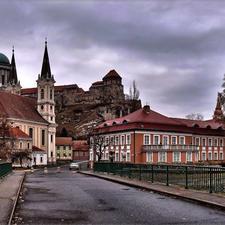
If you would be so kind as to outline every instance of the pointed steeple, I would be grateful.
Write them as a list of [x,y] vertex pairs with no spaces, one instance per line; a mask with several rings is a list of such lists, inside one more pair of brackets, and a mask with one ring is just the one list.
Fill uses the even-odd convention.
[[217,100],[216,109],[215,107],[213,118],[214,119],[218,121],[220,121],[224,119],[223,110],[222,112],[221,97],[222,97],[221,94],[222,93],[218,93]]
[[12,52],[11,67],[9,78],[9,83],[12,84],[17,84],[18,82],[17,73],[15,60],[14,51],[14,47],[13,45]]
[[46,37],[45,44],[45,48],[43,60],[41,72],[41,79],[51,79],[53,78],[51,72],[49,59],[48,54],[47,43],[47,39]]

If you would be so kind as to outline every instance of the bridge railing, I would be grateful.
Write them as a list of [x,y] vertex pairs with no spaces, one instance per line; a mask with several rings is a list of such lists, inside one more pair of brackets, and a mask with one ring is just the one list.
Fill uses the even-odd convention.
[[220,167],[202,166],[181,165],[167,164],[140,164],[120,163],[96,162],[94,165],[94,172],[103,172],[118,175],[122,177],[126,177],[131,179],[135,179],[142,180],[150,182],[157,182],[166,184],[167,186],[172,185],[177,185],[185,187],[187,189],[189,188],[199,190],[206,190],[210,193],[215,192],[225,192],[225,168]]
[[6,175],[12,171],[12,164],[10,163],[4,162],[0,162],[0,178],[4,177]]

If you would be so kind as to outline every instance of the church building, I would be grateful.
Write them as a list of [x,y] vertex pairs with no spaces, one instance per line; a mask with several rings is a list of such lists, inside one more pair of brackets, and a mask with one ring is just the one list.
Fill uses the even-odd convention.
[[32,138],[33,149],[37,148],[44,151],[47,155],[48,163],[56,163],[55,146],[55,138],[56,130],[55,115],[54,84],[55,82],[54,77],[51,72],[50,64],[48,55],[47,42],[45,42],[45,47],[42,65],[41,74],[38,75],[37,84],[38,93],[37,98],[26,97],[20,95],[21,91],[21,86],[17,77],[17,73],[14,52],[13,48],[11,64],[8,59],[4,54],[0,53],[0,118],[4,118],[11,127],[17,127]]

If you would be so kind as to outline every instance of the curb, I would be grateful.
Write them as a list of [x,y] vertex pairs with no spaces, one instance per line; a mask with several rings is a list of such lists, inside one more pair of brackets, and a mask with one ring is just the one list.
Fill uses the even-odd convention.
[[91,176],[103,179],[109,181],[132,187],[146,190],[147,191],[152,191],[152,192],[167,196],[172,197],[176,197],[176,198],[184,200],[188,202],[193,202],[203,206],[205,206],[218,209],[224,211],[225,211],[225,206],[214,202],[211,202],[209,201],[196,198],[189,197],[173,193],[166,191],[159,190],[149,187],[143,186],[139,184],[130,183],[125,181],[119,180],[109,177],[103,176],[96,174],[91,174],[83,172],[78,172],[84,175]]
[[14,201],[12,210],[9,218],[8,225],[11,225],[13,217],[13,215],[14,215],[18,200],[22,187],[26,174],[25,172],[22,179],[20,182],[19,187],[17,192],[16,197]]

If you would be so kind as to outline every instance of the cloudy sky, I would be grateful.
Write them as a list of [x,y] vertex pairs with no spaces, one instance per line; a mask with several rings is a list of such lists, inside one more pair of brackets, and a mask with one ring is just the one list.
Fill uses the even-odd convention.
[[58,84],[67,84],[76,83],[86,91],[93,81],[100,80],[109,70],[114,68],[123,78],[124,87],[127,93],[133,80],[135,80],[140,91],[143,104],[148,103],[153,109],[170,116],[184,116],[191,113],[202,113],[205,118],[210,118],[215,107],[217,92],[222,90],[221,85],[225,70],[225,1],[197,0],[188,1],[182,0],[122,1],[70,1],[62,0],[8,1],[0,0],[0,51],[11,58],[11,49],[14,44],[18,75],[23,87],[32,87],[36,85],[36,78],[41,69],[45,37],[48,37],[48,47],[52,71]]

